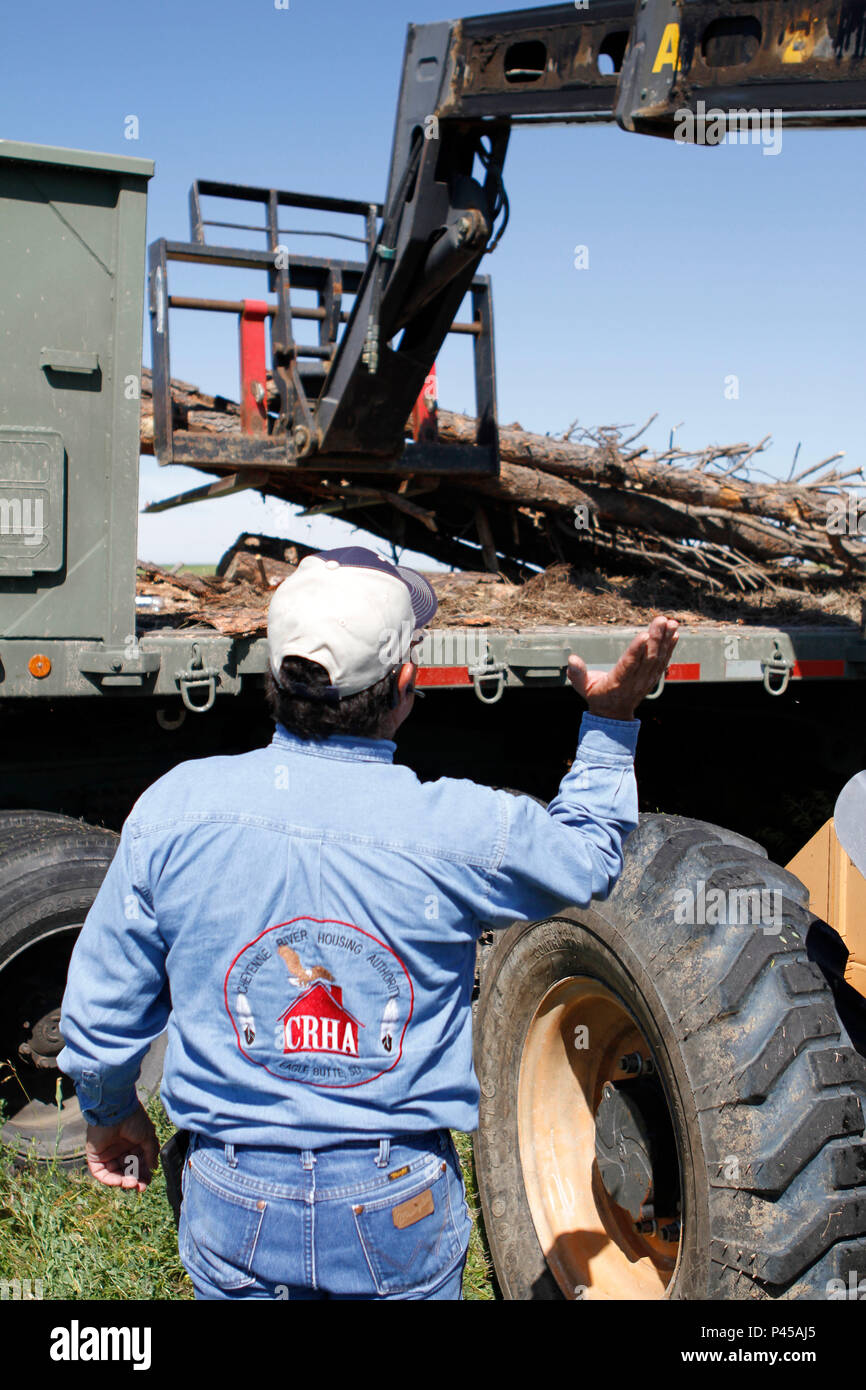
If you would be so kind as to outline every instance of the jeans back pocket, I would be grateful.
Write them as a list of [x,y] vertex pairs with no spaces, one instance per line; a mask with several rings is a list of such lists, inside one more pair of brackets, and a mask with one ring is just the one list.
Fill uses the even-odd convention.
[[413,1183],[383,1197],[353,1205],[357,1233],[379,1295],[396,1294],[432,1287],[445,1275],[463,1253],[463,1246],[454,1222],[449,1180],[451,1176],[446,1163],[437,1161],[434,1169],[416,1175]]
[[255,1277],[250,1271],[267,1205],[265,1201],[231,1192],[216,1182],[191,1159],[186,1166],[179,1244],[180,1258],[191,1274],[194,1270],[221,1291],[234,1291],[253,1285]]

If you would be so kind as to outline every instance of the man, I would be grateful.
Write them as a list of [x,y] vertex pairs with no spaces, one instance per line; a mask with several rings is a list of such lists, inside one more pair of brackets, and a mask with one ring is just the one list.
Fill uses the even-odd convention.
[[269,614],[270,704],[278,725],[271,745],[251,753],[181,764],[142,795],[124,826],[119,848],[74,950],[62,1015],[61,1068],[75,1080],[88,1129],[88,1165],[101,1182],[144,1189],[158,1158],[155,1133],[133,1089],[144,1051],[168,1027],[162,1098],[173,1124],[192,1134],[179,1236],[180,1255],[200,1298],[458,1299],[471,1226],[450,1131],[476,1128],[478,1091],[471,1055],[471,998],[478,931],[544,917],[608,892],[622,869],[622,843],[637,822],[634,707],[658,682],[676,642],[676,624],[658,617],[609,673],[589,673],[579,656],[570,657],[569,679],[587,702],[576,758],[547,811],[533,799],[449,778],[422,785],[408,768],[394,765],[394,735],[412,709],[416,669],[411,657],[416,635],[437,611],[435,593],[422,577],[355,546],[308,557],[274,594]]

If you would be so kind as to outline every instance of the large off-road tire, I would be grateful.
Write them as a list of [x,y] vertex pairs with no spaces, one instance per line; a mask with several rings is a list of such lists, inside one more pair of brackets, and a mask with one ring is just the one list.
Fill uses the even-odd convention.
[[[4,1102],[2,1140],[21,1162],[32,1158],[58,1161],[64,1167],[80,1166],[84,1159],[85,1126],[71,1082],[58,1071],[55,1059],[63,1044],[57,1027],[71,949],[116,850],[117,835],[58,815],[36,812],[1,812],[0,817],[0,1100]],[[148,1094],[157,1087],[162,1057],[155,1047],[142,1070],[142,1092]]]
[[[513,1299],[819,1299],[840,1296],[866,1274],[866,1066],[838,1012],[860,1005],[841,987],[825,927],[818,925],[819,950],[806,950],[812,919],[803,885],[749,840],[715,826],[671,816],[647,815],[628,842],[624,872],[608,899],[545,922],[513,926],[484,953],[475,1027],[475,1059],[482,1095],[475,1161],[487,1237],[502,1293]],[[743,908],[761,901],[730,895],[749,888],[767,893],[757,917]],[[719,919],[706,906],[716,888],[724,897]],[[697,922],[682,921],[691,898]]]

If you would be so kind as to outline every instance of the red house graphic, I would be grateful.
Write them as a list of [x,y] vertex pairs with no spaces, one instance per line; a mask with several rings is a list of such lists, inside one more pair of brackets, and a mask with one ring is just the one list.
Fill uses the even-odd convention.
[[279,1019],[284,1028],[284,1053],[315,1052],[358,1056],[358,1028],[364,1026],[343,1007],[341,987],[333,984],[327,985],[319,980],[297,999]]

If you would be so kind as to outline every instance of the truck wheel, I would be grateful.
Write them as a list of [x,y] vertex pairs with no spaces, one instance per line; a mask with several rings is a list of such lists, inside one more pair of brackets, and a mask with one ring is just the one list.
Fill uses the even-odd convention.
[[[0,815],[0,1097],[4,1122],[0,1137],[18,1161],[55,1158],[64,1167],[80,1166],[84,1160],[85,1126],[71,1082],[61,1074],[55,1061],[63,1045],[59,1030],[60,1008],[72,946],[115,852],[117,835],[51,813],[5,812]],[[157,1087],[162,1058],[152,1050],[141,1072],[145,1091]]]
[[866,1094],[866,1062],[852,1045],[825,977],[806,951],[811,921],[804,886],[743,836],[703,823],[665,815],[647,815],[628,842],[624,872],[608,899],[540,923],[516,925],[499,936],[485,963],[475,1021],[475,1062],[482,1095],[475,1161],[486,1231],[501,1290],[512,1299],[819,1299],[866,1275],[866,1152],[863,1104]]

